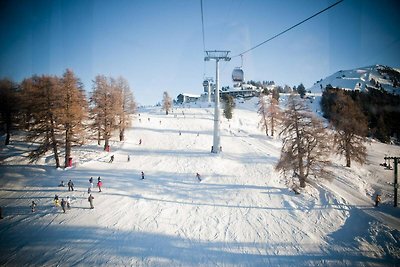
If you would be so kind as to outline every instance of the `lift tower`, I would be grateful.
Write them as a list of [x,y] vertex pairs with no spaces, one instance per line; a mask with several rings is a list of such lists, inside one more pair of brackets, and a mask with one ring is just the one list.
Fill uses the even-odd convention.
[[213,144],[211,152],[214,153],[219,153],[220,151],[220,128],[219,130],[220,124],[220,108],[219,85],[219,61],[221,60],[226,61],[230,61],[231,58],[227,56],[230,52],[231,51],[221,50],[216,50],[212,51],[205,51],[206,55],[207,56],[203,59],[206,61],[215,60],[216,62],[216,75],[215,82],[216,80],[214,96],[215,94],[214,109],[214,125]]

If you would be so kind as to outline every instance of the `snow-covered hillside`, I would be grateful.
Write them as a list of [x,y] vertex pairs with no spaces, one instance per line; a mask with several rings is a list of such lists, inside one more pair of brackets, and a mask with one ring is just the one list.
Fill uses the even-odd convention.
[[[8,147],[1,147],[0,186],[0,202],[4,219],[0,220],[0,265],[5,266],[127,266],[368,266],[398,265],[400,261],[400,211],[393,207],[391,185],[393,173],[379,166],[386,154],[400,154],[399,147],[372,142],[369,148],[368,164],[363,167],[355,164],[351,169],[344,167],[342,159],[333,159],[335,180],[315,180],[301,195],[295,195],[290,189],[291,183],[273,169],[279,157],[281,144],[278,138],[267,137],[256,127],[259,120],[253,100],[238,105],[230,122],[224,120],[221,125],[222,154],[210,154],[213,125],[213,109],[204,104],[194,107],[176,108],[167,116],[157,108],[142,109],[135,119],[125,142],[113,142],[109,154],[94,142],[74,151],[74,167],[64,170],[53,169],[51,154],[36,165],[28,165],[26,157],[27,144],[15,141]],[[102,192],[93,189],[94,209],[89,208],[87,189],[91,175],[96,179],[100,175],[104,183]],[[62,198],[72,196],[72,208],[65,213],[52,204],[55,193]],[[76,190],[70,193],[66,187],[58,187],[59,181],[73,179]],[[372,199],[377,190],[383,194],[383,205],[374,209]],[[32,213],[29,206],[32,200],[38,203],[37,211]],[[109,163],[111,154],[115,156],[114,163]],[[197,172],[201,174],[201,183],[195,176]],[[142,170],[146,179],[140,179]]]
[[324,88],[329,84],[335,87],[342,88],[348,90],[356,90],[365,91],[366,87],[370,87],[379,89],[380,87],[390,93],[400,95],[400,86],[399,81],[400,73],[398,70],[388,67],[380,65],[374,65],[372,66],[365,67],[349,70],[341,70],[326,78],[321,80],[314,84],[311,88],[307,89],[307,91],[309,90],[313,93],[321,93]]

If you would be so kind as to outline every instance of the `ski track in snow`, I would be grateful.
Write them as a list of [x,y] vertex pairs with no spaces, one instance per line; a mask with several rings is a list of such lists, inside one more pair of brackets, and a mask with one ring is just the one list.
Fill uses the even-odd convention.
[[[280,154],[280,140],[264,136],[257,127],[258,115],[250,110],[235,110],[233,120],[221,122],[221,141],[223,153],[216,155],[211,153],[213,119],[211,108],[177,108],[168,117],[155,108],[140,113],[141,123],[136,116],[133,123],[134,127],[126,132],[127,142],[113,142],[111,153],[101,152],[101,147],[86,150],[73,168],[58,171],[45,168],[23,187],[11,187],[12,172],[0,166],[4,180],[0,188],[0,199],[5,219],[0,221],[0,265],[44,265],[171,266],[327,266],[348,265],[371,266],[396,265],[399,261],[399,218],[371,208],[371,201],[362,197],[357,189],[345,184],[355,173],[337,168],[337,175],[345,178],[313,184],[314,188],[301,195],[295,195],[282,182],[281,176],[273,170]],[[95,210],[89,209],[87,189],[89,176],[101,176],[104,183],[102,193],[93,188]],[[72,209],[65,214],[51,203],[55,194],[73,196]],[[56,186],[61,179],[74,181],[77,191],[71,192]],[[31,214],[29,206],[31,200],[38,201],[38,211]],[[352,230],[358,223],[366,227],[352,234]],[[24,180],[29,179],[31,173],[21,170]],[[115,155],[114,163],[108,163],[110,155]],[[202,182],[197,181],[196,172],[201,174]],[[141,171],[145,172],[145,180],[141,179]]]

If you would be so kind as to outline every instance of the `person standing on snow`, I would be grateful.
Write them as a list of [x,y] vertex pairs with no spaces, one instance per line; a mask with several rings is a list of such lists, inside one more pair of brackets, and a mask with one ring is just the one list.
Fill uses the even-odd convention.
[[129,163],[130,161],[130,155],[128,155],[127,160]]
[[102,186],[102,182],[100,179],[97,184],[98,188],[99,188],[99,192],[102,192],[101,188]]
[[35,209],[37,205],[34,201],[32,201],[31,208],[32,212],[35,212],[36,209]]
[[375,207],[379,207],[378,206],[381,201],[381,197],[380,194],[377,194],[375,198]]
[[68,191],[74,191],[74,187],[73,189],[74,184],[73,184],[72,180],[69,180],[68,185]]
[[94,197],[90,194],[88,198],[88,202],[90,203],[90,208],[93,209],[94,209],[93,202]]
[[66,212],[65,208],[66,204],[66,202],[63,198],[61,201],[61,206],[64,214]]
[[144,178],[144,172],[142,170],[141,175],[143,181]]
[[90,177],[89,181],[91,189],[92,187],[93,189],[93,177]]
[[69,196],[67,196],[66,200],[67,208],[70,209],[71,207],[71,200]]
[[54,200],[54,202],[55,206],[59,206],[59,199],[58,195],[55,195]]

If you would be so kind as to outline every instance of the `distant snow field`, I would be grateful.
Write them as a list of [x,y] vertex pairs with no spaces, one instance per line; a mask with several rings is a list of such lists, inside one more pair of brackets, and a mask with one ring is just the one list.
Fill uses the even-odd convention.
[[[213,109],[206,104],[174,108],[172,113],[166,115],[158,108],[143,108],[133,119],[133,126],[126,134],[126,142],[112,141],[111,152],[105,152],[94,142],[73,150],[73,168],[55,170],[50,153],[36,164],[28,164],[26,157],[28,145],[21,141],[15,141],[8,147],[1,146],[0,187],[0,204],[4,218],[0,222],[0,266],[273,266],[400,266],[400,209],[393,207],[393,172],[380,166],[385,155],[400,155],[400,148],[372,141],[368,148],[368,164],[361,166],[356,164],[351,168],[345,168],[343,159],[333,157],[332,169],[336,177],[332,180],[313,180],[302,194],[296,196],[290,188],[291,182],[275,171],[274,167],[280,156],[281,139],[265,136],[257,126],[259,121],[254,100],[237,105],[230,121],[223,119],[221,125],[222,154],[210,154],[213,129]],[[103,182],[102,192],[93,187],[94,209],[90,209],[87,192],[91,176],[96,183],[99,175]],[[61,198],[72,197],[72,208],[64,213],[52,203],[55,193]],[[373,197],[376,192],[382,193],[383,203],[379,208],[373,208]],[[66,184],[70,179],[75,183],[75,191],[68,191],[68,187],[57,187],[62,179]],[[31,212],[30,205],[33,200],[37,203],[36,212]],[[109,163],[111,154],[115,156],[114,163]],[[201,183],[196,177],[196,173],[201,175]],[[142,170],[146,179],[140,179]]]

